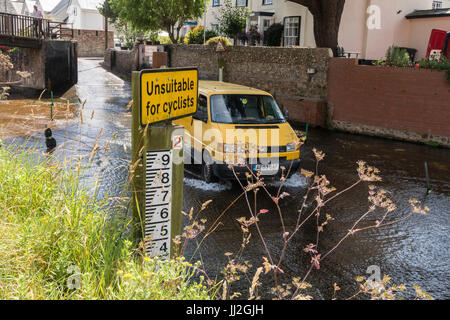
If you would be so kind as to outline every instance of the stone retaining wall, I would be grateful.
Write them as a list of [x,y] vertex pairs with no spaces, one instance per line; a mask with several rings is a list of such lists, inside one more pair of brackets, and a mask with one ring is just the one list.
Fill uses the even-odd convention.
[[274,95],[276,99],[283,109],[289,110],[291,122],[307,123],[318,126],[325,124],[324,108],[327,95],[327,85],[328,63],[330,56],[330,50],[321,48],[298,48],[258,47],[244,46],[228,47],[226,52],[217,54],[214,47],[199,45],[170,45],[165,48],[169,53],[169,67],[185,67],[189,66],[198,67],[200,80],[218,80],[219,72],[219,56],[223,57],[224,67],[224,81],[254,87],[269,92]]

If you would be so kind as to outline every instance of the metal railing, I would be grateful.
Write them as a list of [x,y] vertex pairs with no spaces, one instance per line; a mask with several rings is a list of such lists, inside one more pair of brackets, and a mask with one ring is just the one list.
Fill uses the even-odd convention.
[[56,22],[49,21],[49,34],[51,39],[73,39],[74,36],[73,25],[72,23],[68,23]]
[[73,31],[72,24],[57,22],[53,22],[47,19],[36,18],[28,16],[11,14],[0,12],[0,35],[12,37],[34,39],[62,39],[73,38]]

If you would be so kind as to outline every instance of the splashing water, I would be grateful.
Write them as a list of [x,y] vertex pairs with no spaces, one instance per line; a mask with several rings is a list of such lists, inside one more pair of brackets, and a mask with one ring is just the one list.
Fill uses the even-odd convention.
[[183,183],[187,186],[204,191],[216,192],[220,192],[233,189],[232,188],[232,184],[231,183],[226,181],[222,181],[215,183],[208,183],[202,180],[197,179],[193,178],[185,178]]

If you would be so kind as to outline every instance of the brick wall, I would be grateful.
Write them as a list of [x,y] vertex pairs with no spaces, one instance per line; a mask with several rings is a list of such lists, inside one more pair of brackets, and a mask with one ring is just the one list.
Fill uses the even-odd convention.
[[[315,125],[323,125],[325,121],[324,111],[327,92],[327,83],[328,63],[331,52],[327,49],[256,47],[238,46],[236,47],[228,47],[226,52],[221,54],[224,60],[224,81],[254,87],[269,92],[274,95],[279,104],[285,109],[289,110],[291,122],[305,122]],[[189,66],[198,67],[200,80],[218,80],[219,67],[218,62],[219,55],[215,51],[214,47],[199,45],[171,45],[166,48],[169,53],[169,67],[185,67]],[[314,69],[314,74],[308,74],[308,69]]]
[[[79,57],[103,57],[105,49],[105,32],[100,30],[99,31],[91,30],[87,30],[73,29],[73,36],[74,34],[73,40],[78,41],[78,53]],[[108,47],[113,49],[114,45],[114,32],[109,30],[108,35]]]
[[445,72],[420,69],[408,68],[365,66],[359,66],[356,59],[347,59],[331,58],[328,85],[328,120],[332,126],[346,131],[398,138],[406,140],[424,142],[433,141],[450,146],[450,84],[446,79]]

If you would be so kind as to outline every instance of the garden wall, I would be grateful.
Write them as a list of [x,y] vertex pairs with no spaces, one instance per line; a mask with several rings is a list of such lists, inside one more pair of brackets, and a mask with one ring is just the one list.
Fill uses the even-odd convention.
[[[306,123],[314,125],[323,125],[325,121],[328,63],[330,55],[330,49],[288,48],[238,46],[236,47],[227,47],[227,51],[220,54],[224,60],[224,81],[254,87],[269,92],[274,95],[279,104],[290,112],[290,121]],[[165,47],[169,54],[169,67],[186,67],[190,66],[199,68],[199,76],[201,80],[218,80],[219,72],[219,54],[215,52],[215,47],[199,45],[170,45]]]
[[349,59],[331,58],[328,82],[328,121],[331,126],[345,131],[380,136],[389,137],[418,142],[436,142],[442,145],[450,146],[450,84],[446,79],[445,72],[411,68],[403,68],[379,66],[359,66],[356,59]]

